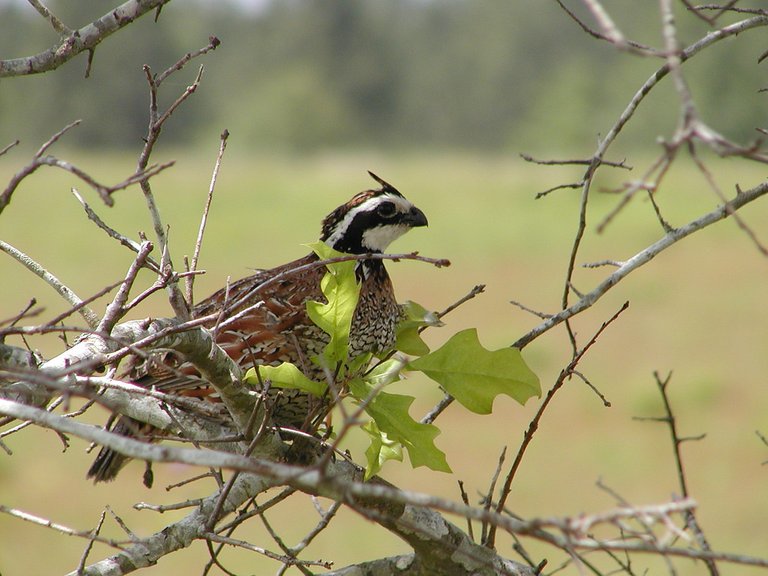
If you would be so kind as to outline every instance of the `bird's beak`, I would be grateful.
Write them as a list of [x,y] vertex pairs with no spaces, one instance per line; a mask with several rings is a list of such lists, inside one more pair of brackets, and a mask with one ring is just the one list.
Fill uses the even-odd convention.
[[427,218],[423,212],[418,208],[414,206],[407,214],[403,217],[402,222],[412,227],[416,227],[427,226],[428,222]]

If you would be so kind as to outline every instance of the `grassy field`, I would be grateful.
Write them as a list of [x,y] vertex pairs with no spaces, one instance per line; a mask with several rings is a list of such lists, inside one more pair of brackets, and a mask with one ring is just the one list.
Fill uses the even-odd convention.
[[[628,299],[631,306],[590,351],[579,369],[612,403],[609,409],[579,380],[568,382],[547,412],[512,491],[509,508],[524,517],[591,513],[614,507],[615,499],[595,485],[600,480],[632,504],[662,503],[680,492],[666,427],[634,418],[662,415],[653,374],[673,372],[670,391],[681,435],[707,437],[683,445],[689,488],[699,504],[699,519],[715,549],[765,557],[768,546],[767,448],[754,431],[768,432],[765,416],[768,406],[768,311],[764,303],[768,278],[766,261],[733,222],[724,222],[686,239],[628,278],[573,323],[581,345]],[[440,270],[416,262],[389,265],[399,296],[441,310],[481,282],[487,291],[446,318],[447,326],[428,335],[432,344],[467,326],[478,326],[481,339],[489,348],[507,346],[539,321],[508,303],[511,299],[545,312],[557,311],[577,217],[578,192],[565,190],[535,201],[536,192],[580,178],[579,168],[532,167],[516,158],[443,155],[393,157],[359,153],[290,158],[230,154],[224,160],[200,261],[207,273],[195,283],[199,297],[256,267],[268,267],[302,255],[319,232],[319,221],[328,211],[371,183],[365,172],[370,169],[398,187],[429,216],[430,226],[405,236],[392,249],[451,259],[452,267]],[[68,190],[76,185],[108,224],[135,238],[140,230],[151,236],[151,225],[138,188],[117,193],[115,208],[105,208],[86,187],[59,170],[42,169],[25,181],[2,216],[0,237],[36,259],[84,298],[122,277],[133,256],[90,223]],[[15,455],[0,454],[0,502],[81,530],[92,528],[107,503],[140,536],[158,529],[182,513],[157,514],[132,510],[134,502],[167,503],[210,492],[210,484],[167,493],[163,487],[191,474],[178,466],[156,467],[156,487],[149,492],[140,485],[141,464],[133,463],[113,485],[93,487],[83,479],[90,457],[76,438],[65,454],[55,433],[29,429],[6,440]],[[386,466],[383,476],[401,486],[459,500],[456,480],[463,480],[473,501],[486,489],[503,446],[513,454],[539,402],[533,400],[524,408],[500,397],[491,416],[480,417],[453,406],[437,421],[443,431],[437,442],[446,452],[455,474],[439,474],[394,463]],[[172,255],[179,267],[184,254],[191,254],[215,154],[180,152],[154,160],[177,159],[177,166],[154,179],[154,189],[172,239]],[[617,196],[600,193],[645,170],[641,159],[634,173],[612,172],[598,184],[580,262],[626,259],[663,235],[648,201],[636,198],[603,234],[594,233],[596,224],[616,204]],[[0,520],[0,571],[3,575],[60,573],[76,567],[86,542],[1,515]],[[307,551],[306,557],[335,561],[337,568],[359,559],[405,551],[402,544],[352,513],[343,512],[336,525]],[[49,318],[67,307],[48,286],[3,254],[0,260],[0,318],[12,317],[34,296]],[[681,165],[658,198],[668,222],[677,227],[717,205],[718,199],[692,167]],[[559,328],[530,344],[524,354],[547,390],[571,357],[565,332]],[[134,158],[123,155],[97,155],[74,152],[62,155],[105,183],[119,182],[133,171]],[[308,501],[269,517],[291,545],[314,524],[315,514]],[[748,188],[764,179],[764,171],[721,160],[715,173],[723,189]],[[197,544],[145,573],[199,573],[207,551]],[[275,565],[254,554],[231,552],[224,559],[235,573],[275,573]],[[413,416],[419,417],[440,395],[427,381],[410,380],[397,386],[418,397]],[[745,220],[763,240],[768,212],[765,199],[746,209]],[[575,288],[587,292],[605,277],[607,268],[578,270]],[[27,161],[19,153],[0,157],[0,182],[5,182]],[[277,550],[257,521],[237,536]],[[550,570],[563,559],[542,544],[524,542],[535,558],[550,558]],[[168,315],[168,306],[158,294],[135,316]],[[49,357],[62,347],[53,337],[31,343]],[[703,566],[676,560],[678,574],[700,574]],[[724,575],[756,574],[758,570],[730,565]],[[117,537],[121,532],[109,518],[104,532]],[[510,540],[500,540],[500,552],[513,556]],[[662,563],[648,561],[652,573],[666,569]],[[644,573],[643,558],[637,558],[634,573]],[[339,544],[352,536],[364,547]],[[90,412],[89,419],[99,423],[104,415]],[[108,552],[97,546],[92,560]],[[564,573],[580,573],[572,565]]]

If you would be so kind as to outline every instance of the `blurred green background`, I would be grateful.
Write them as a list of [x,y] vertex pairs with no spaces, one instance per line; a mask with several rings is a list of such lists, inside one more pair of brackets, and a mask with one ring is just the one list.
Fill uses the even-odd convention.
[[[148,94],[141,66],[148,63],[156,74],[216,34],[223,45],[173,77],[162,87],[161,102],[167,106],[192,80],[200,63],[206,67],[201,87],[169,122],[152,159],[178,163],[152,182],[178,264],[192,249],[222,130],[231,131],[201,258],[206,275],[196,281],[198,299],[253,267],[269,267],[304,254],[302,243],[316,240],[321,217],[352,194],[370,186],[369,168],[394,184],[429,216],[430,226],[405,236],[392,249],[451,259],[452,267],[439,270],[412,261],[389,265],[399,296],[441,310],[480,282],[488,285],[486,293],[445,318],[448,326],[427,336],[436,345],[464,327],[476,326],[488,348],[507,346],[539,321],[508,303],[513,299],[548,313],[557,310],[577,217],[578,193],[566,190],[535,201],[536,192],[581,178],[580,167],[539,167],[522,162],[520,151],[547,157],[587,157],[658,62],[619,53],[587,36],[552,2],[456,0],[296,1],[249,4],[175,1],[164,8],[158,23],[148,15],[97,48],[90,79],[84,79],[84,56],[48,75],[0,80],[0,147],[20,138],[21,145],[0,158],[0,182],[5,183],[29,161],[31,151],[74,118],[84,121],[50,151],[110,184],[132,173],[147,123]],[[614,500],[594,485],[599,478],[633,504],[662,502],[679,492],[666,428],[632,418],[662,414],[652,372],[674,372],[670,391],[683,435],[708,434],[703,441],[684,444],[690,489],[700,504],[700,520],[715,549],[766,556],[766,448],[754,434],[765,427],[768,332],[765,307],[766,261],[733,222],[724,222],[680,243],[623,282],[573,324],[582,343],[628,299],[631,308],[607,331],[580,368],[613,404],[607,409],[580,381],[569,382],[546,414],[511,494],[510,510],[527,517],[587,513],[614,507]],[[122,277],[133,256],[93,227],[68,190],[75,185],[109,224],[133,237],[152,228],[138,188],[116,193],[116,206],[108,210],[84,184],[63,172],[44,167],[23,182],[0,221],[0,237],[41,262],[84,298]],[[29,429],[7,440],[15,455],[0,455],[0,502],[79,529],[90,529],[107,503],[141,536],[182,515],[132,511],[133,502],[165,503],[210,493],[212,482],[167,494],[163,488],[192,474],[179,466],[156,467],[156,487],[149,492],[140,485],[141,464],[133,463],[114,484],[93,487],[83,479],[90,459],[77,439],[65,454],[55,433]],[[617,196],[603,193],[641,175],[658,152],[655,138],[669,136],[676,125],[676,98],[668,85],[645,101],[610,157],[626,158],[635,171],[605,171],[595,185],[587,235],[579,262],[628,258],[663,235],[648,201],[636,199],[602,235],[593,228],[616,204]],[[463,480],[473,503],[486,488],[504,445],[513,454],[538,403],[523,408],[501,397],[491,417],[480,417],[453,406],[438,421],[453,475],[438,474],[391,462],[383,476],[401,486],[459,500],[456,480]],[[729,137],[749,142],[765,124],[765,68],[756,61],[768,46],[759,29],[717,46],[684,66],[703,119]],[[75,568],[86,543],[0,515],[0,574],[57,574]],[[346,563],[405,550],[400,543],[366,521],[344,511],[333,528],[306,551],[306,557]],[[690,161],[680,158],[657,199],[671,225],[682,225],[720,202]],[[57,38],[25,3],[0,3],[0,54],[6,59],[42,51]],[[0,260],[0,320],[14,315],[34,296],[46,309],[40,321],[67,308],[46,285],[4,255]],[[656,2],[604,2],[627,36],[658,46],[660,37]],[[524,353],[547,389],[571,357],[565,333],[558,329],[533,343]],[[738,160],[705,157],[724,192],[764,181],[765,169]],[[291,545],[313,526],[316,516],[309,501],[291,501],[270,516]],[[113,6],[107,1],[50,3],[67,25],[79,27]],[[197,544],[145,573],[198,572],[208,554]],[[238,573],[275,573],[275,564],[250,553],[229,551],[224,564]],[[417,396],[413,416],[423,414],[441,395],[427,382],[412,378],[398,388]],[[681,38],[689,43],[707,32],[704,23],[680,11]],[[745,222],[761,236],[768,210],[761,201],[744,212]],[[579,269],[575,287],[586,292],[606,276],[606,269]],[[277,550],[257,521],[234,536]],[[133,316],[170,314],[161,293]],[[48,357],[63,347],[57,336],[29,341]],[[549,557],[552,569],[563,559],[546,547],[526,542],[535,558]],[[636,573],[666,571],[664,562],[638,557]],[[701,574],[702,565],[678,561],[679,574]],[[756,574],[757,569],[727,567],[725,574]],[[123,533],[108,519],[104,532],[118,538]],[[509,539],[499,541],[500,552],[514,557]],[[106,415],[91,410],[86,420],[102,423]],[[97,545],[92,561],[109,553]]]
[[[157,23],[149,14],[104,43],[96,50],[91,77],[84,81],[85,54],[50,75],[0,81],[0,135],[3,141],[18,138],[30,144],[49,137],[52,129],[78,117],[85,123],[66,141],[86,148],[134,148],[146,131],[147,90],[141,66],[148,63],[157,74],[185,53],[204,45],[211,34],[223,41],[216,54],[172,78],[179,90],[192,79],[200,63],[206,66],[204,86],[191,106],[184,107],[164,137],[165,145],[198,146],[226,126],[233,132],[233,145],[254,150],[316,151],[331,148],[419,150],[425,148],[517,152],[569,150],[590,151],[597,134],[604,133],[641,82],[658,65],[654,59],[629,57],[589,37],[552,1],[464,0],[310,1],[188,2],[167,5]],[[732,137],[753,138],[755,125],[754,111],[764,103],[762,70],[754,63],[765,47],[756,33],[699,55],[687,67],[688,77],[696,89],[696,102],[715,128]],[[5,59],[41,52],[57,40],[52,28],[24,1],[0,3],[3,33],[0,37],[0,53]],[[662,44],[656,3],[614,0],[605,5],[627,37],[658,47]],[[636,125],[634,143],[651,141],[675,120],[673,91],[664,88],[654,95]],[[70,27],[78,27],[105,13],[113,4],[106,0],[50,2],[55,12]],[[683,44],[693,42],[709,30],[703,21],[681,12],[678,23]],[[581,2],[570,1],[571,9],[585,17]],[[166,102],[176,95],[165,91]]]

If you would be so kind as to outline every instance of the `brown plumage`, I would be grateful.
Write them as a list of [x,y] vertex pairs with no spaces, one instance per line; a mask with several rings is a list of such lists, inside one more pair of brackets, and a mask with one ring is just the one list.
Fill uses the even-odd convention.
[[[277,365],[283,362],[293,362],[309,378],[319,381],[324,379],[323,371],[310,359],[323,351],[329,337],[308,318],[305,305],[309,300],[324,301],[320,283],[326,271],[324,266],[306,266],[318,261],[318,256],[312,254],[269,270],[261,270],[218,291],[197,305],[192,312],[195,317],[216,316],[204,326],[214,331],[216,343],[245,370],[257,364]],[[321,240],[338,251],[354,254],[381,253],[393,241],[411,228],[428,224],[425,215],[393,187],[371,173],[381,188],[360,193],[328,215],[323,221]],[[381,260],[361,260],[357,266],[357,276],[361,283],[359,300],[351,326],[349,346],[352,358],[363,353],[387,351],[394,346],[396,326],[401,314],[386,268]],[[205,397],[211,396],[213,392],[195,369],[175,352],[151,355],[151,360],[133,364],[127,377],[144,386],[168,393]],[[284,390],[272,395],[271,420],[276,426],[298,428],[311,432],[328,408],[328,403],[295,390]],[[95,482],[113,480],[128,459],[112,450],[102,448],[88,474]],[[152,428],[122,416],[111,431],[129,436],[151,436]]]

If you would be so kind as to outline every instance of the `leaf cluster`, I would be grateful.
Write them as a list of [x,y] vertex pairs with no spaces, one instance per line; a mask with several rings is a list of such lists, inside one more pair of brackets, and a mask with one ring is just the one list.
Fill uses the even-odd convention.
[[467,409],[478,414],[490,414],[497,395],[504,394],[523,404],[531,397],[541,393],[539,379],[524,361],[518,349],[510,347],[492,351],[481,346],[476,329],[466,329],[455,334],[433,352],[419,334],[426,328],[443,325],[436,314],[413,302],[404,303],[394,349],[376,360],[369,355],[352,358],[349,353],[349,337],[352,320],[359,297],[359,286],[355,272],[357,261],[337,261],[344,256],[321,243],[310,245],[321,259],[329,260],[321,286],[326,302],[307,302],[308,316],[331,337],[322,354],[311,360],[335,376],[335,382],[315,382],[306,377],[295,365],[284,363],[277,367],[259,366],[258,375],[252,370],[245,376],[251,383],[268,381],[271,387],[297,389],[321,397],[329,394],[329,384],[343,391],[342,400],[354,404],[354,414],[366,414],[370,420],[360,423],[360,428],[369,436],[370,444],[366,452],[366,479],[376,474],[387,460],[402,460],[405,450],[413,467],[426,466],[432,470],[449,472],[450,468],[445,455],[434,443],[441,430],[433,424],[415,421],[409,412],[415,397],[387,391],[389,385],[402,379],[406,374],[420,372],[437,384]]

